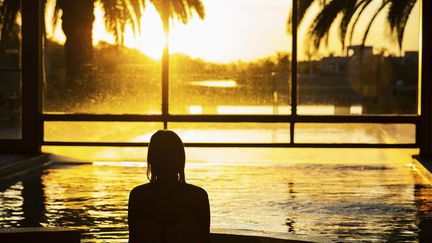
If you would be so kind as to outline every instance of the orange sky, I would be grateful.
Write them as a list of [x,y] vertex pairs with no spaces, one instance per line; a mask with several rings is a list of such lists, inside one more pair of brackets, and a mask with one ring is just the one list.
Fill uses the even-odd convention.
[[[292,43],[290,35],[286,31],[287,16],[291,7],[291,1],[285,0],[203,0],[206,11],[206,17],[204,21],[194,17],[186,26],[174,21],[170,36],[170,53],[180,52],[185,53],[195,58],[201,58],[208,61],[221,62],[227,62],[240,60],[247,61],[274,55],[278,52],[290,52]],[[138,37],[134,36],[130,27],[125,32],[125,46],[139,49],[146,54],[156,58],[161,56],[164,41],[161,21],[153,6],[148,5],[141,21],[143,33]],[[384,27],[384,11],[377,20],[370,34],[367,43],[379,49],[383,48],[390,51],[397,51],[396,44],[392,42],[388,29]],[[417,4],[410,18],[405,35],[404,44],[404,50],[418,50],[418,13],[419,9]],[[103,13],[97,3],[95,12],[96,18],[94,25],[94,40],[95,44],[101,40],[113,43],[114,38],[104,30]],[[338,33],[337,26],[333,30],[334,35],[330,37],[328,50],[322,50],[322,54],[334,53],[340,54],[340,43],[335,37]],[[370,7],[369,12],[361,19],[355,39],[356,43],[360,40],[362,29],[366,24],[366,20],[377,5]],[[306,59],[302,51],[306,28],[299,28],[299,59]],[[64,42],[60,27],[56,32],[55,37],[59,42]],[[306,18],[306,23],[312,18],[317,9],[316,5]]]

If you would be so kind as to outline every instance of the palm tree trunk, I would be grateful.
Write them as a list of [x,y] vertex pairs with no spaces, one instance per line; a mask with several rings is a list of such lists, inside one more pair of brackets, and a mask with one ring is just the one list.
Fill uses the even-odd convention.
[[65,48],[66,78],[68,85],[75,85],[88,75],[88,71],[91,66],[93,59],[92,32],[93,23],[95,18],[94,13],[94,4],[95,0],[63,0],[61,3],[61,8],[63,12],[62,17],[62,28],[66,38]]

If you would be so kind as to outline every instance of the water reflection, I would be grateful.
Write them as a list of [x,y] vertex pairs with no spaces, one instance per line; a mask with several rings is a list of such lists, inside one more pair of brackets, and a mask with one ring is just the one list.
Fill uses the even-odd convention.
[[45,200],[44,185],[42,179],[44,171],[38,170],[24,177],[22,181],[23,186],[22,193],[23,202],[22,206],[23,218],[21,222],[21,226],[30,227],[36,227],[41,226],[46,220],[45,215],[46,217]]
[[423,179],[416,173],[413,174],[416,183],[414,186],[414,191],[415,203],[418,210],[417,215],[417,220],[418,234],[419,242],[427,242],[431,241],[432,237],[432,188],[431,184],[425,184]]
[[[212,228],[239,229],[272,232],[282,232],[298,235],[323,237],[337,241],[357,241],[362,240],[400,242],[413,242],[430,238],[432,198],[432,188],[407,165],[409,154],[394,150],[333,150],[349,154],[359,154],[356,160],[344,158],[330,162],[333,155],[325,154],[327,150],[273,149],[256,150],[255,154],[251,154],[251,150],[233,149],[196,149],[187,151],[190,162],[187,166],[186,173],[189,182],[206,188],[209,194],[212,212]],[[145,162],[126,162],[119,163],[106,161],[84,165],[69,165],[55,164],[39,173],[25,175],[2,189],[0,196],[0,223],[2,227],[33,225],[74,227],[85,231],[83,242],[107,242],[124,241],[127,237],[127,224],[126,220],[128,192],[133,186],[145,182]],[[205,160],[199,157],[215,152],[215,158]],[[320,160],[314,158],[313,154],[319,155]],[[265,153],[274,154],[268,157]],[[368,154],[364,158],[360,154]]]
[[[0,194],[0,217],[2,226],[7,227],[16,226],[20,226],[20,221],[24,218],[22,210],[22,206],[23,202],[22,194],[23,186],[21,181],[14,184],[12,182],[10,187],[2,187]],[[9,182],[1,182],[6,183],[10,184]]]
[[41,226],[46,222],[46,217],[44,185],[42,180],[44,171],[38,169],[27,175],[1,181],[0,194],[0,218],[3,221],[2,226],[10,227],[11,226],[36,227]]

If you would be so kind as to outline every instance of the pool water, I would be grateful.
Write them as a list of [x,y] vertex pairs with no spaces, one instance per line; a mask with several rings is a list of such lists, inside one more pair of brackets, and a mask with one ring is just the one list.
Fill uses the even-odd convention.
[[[416,152],[412,150],[358,149],[246,149],[198,149],[187,149],[187,161],[186,177],[188,182],[203,187],[208,191],[211,207],[211,224],[213,228],[282,233],[287,236],[317,237],[332,241],[363,241],[417,242],[432,229],[432,188],[429,181],[419,174],[410,155]],[[129,191],[135,186],[147,182],[145,162],[98,161],[90,164],[54,163],[48,167],[14,178],[1,181],[0,192],[0,227],[39,226],[66,226],[84,230],[82,242],[127,242],[127,203]]]

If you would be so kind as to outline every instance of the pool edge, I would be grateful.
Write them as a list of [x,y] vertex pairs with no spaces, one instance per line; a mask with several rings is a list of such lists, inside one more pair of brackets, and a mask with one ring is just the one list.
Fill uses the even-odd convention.
[[432,158],[429,158],[421,157],[418,155],[414,155],[413,158],[416,163],[415,162],[415,167],[419,173],[420,176],[427,181],[428,181],[429,184],[432,184]]
[[[0,179],[5,179],[13,177],[27,172],[40,167],[45,166],[51,163],[50,154],[44,153],[32,155],[25,156],[15,160],[8,161],[1,166],[0,167]],[[0,155],[0,160],[2,159]]]

